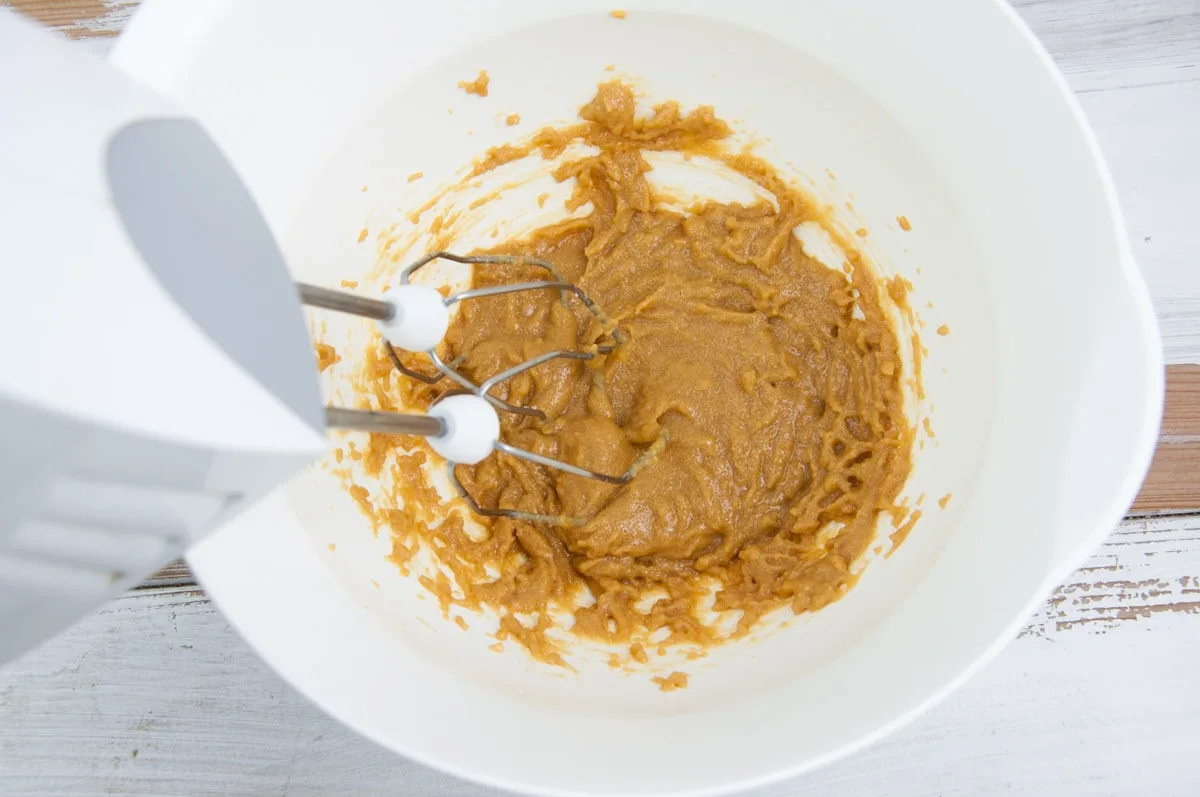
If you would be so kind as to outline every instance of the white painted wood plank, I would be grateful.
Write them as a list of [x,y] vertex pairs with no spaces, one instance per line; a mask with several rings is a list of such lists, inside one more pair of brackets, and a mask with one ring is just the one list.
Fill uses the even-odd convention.
[[[1178,79],[1200,79],[1196,70],[1197,44],[1200,40],[1200,4],[1192,0],[1009,0],[1051,54],[1077,90],[1149,83]],[[1169,77],[1176,70],[1184,70],[1183,76]]]
[[[1200,73],[1197,80],[1084,92],[1078,96],[1104,150],[1120,196],[1134,252],[1153,295],[1169,362],[1200,362],[1200,226],[1195,219],[1200,200]],[[1200,56],[1200,38],[1196,49]]]
[[[823,771],[759,792],[762,797],[814,794],[836,797],[943,795],[1170,795],[1187,793],[1200,779],[1200,758],[1191,749],[1200,734],[1200,694],[1193,664],[1200,659],[1200,615],[1192,614],[1200,588],[1200,516],[1128,520],[1032,621],[1024,634],[960,692],[893,738]],[[354,735],[307,703],[255,657],[198,591],[190,587],[142,589],[116,601],[41,649],[0,671],[0,795],[185,794],[191,795],[326,794],[493,795],[397,757]]]
[[1053,56],[1077,94],[1108,161],[1123,207],[1134,253],[1150,287],[1160,321],[1168,362],[1200,362],[1200,225],[1193,220],[1200,203],[1200,79],[1200,2],[1193,0],[1018,0],[1013,4]]

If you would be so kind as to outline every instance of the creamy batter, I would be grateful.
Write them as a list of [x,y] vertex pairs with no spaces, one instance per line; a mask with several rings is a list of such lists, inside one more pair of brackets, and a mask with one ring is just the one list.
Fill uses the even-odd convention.
[[[482,505],[585,518],[583,525],[552,526],[481,518],[487,537],[473,540],[457,514],[431,531],[422,519],[438,516],[436,492],[418,485],[421,465],[433,453],[402,439],[373,436],[363,464],[399,468],[397,495],[372,494],[364,509],[392,530],[402,565],[421,542],[432,541],[458,582],[457,594],[443,576],[423,580],[446,603],[493,607],[503,615],[500,638],[514,638],[541,659],[562,662],[545,633],[553,606],[574,613],[574,634],[619,643],[706,644],[747,633],[764,613],[786,605],[796,612],[816,610],[839,598],[856,580],[849,567],[872,543],[880,513],[891,510],[909,472],[913,431],[903,412],[901,356],[885,289],[846,241],[847,268],[832,270],[806,255],[792,231],[803,221],[822,221],[817,206],[757,158],[720,148],[730,129],[706,106],[684,114],[675,102],[658,106],[650,119],[636,118],[633,90],[618,82],[603,85],[570,129],[541,131],[527,147],[499,147],[477,166],[476,174],[536,150],[553,157],[575,139],[599,147],[599,153],[559,166],[556,179],[576,181],[570,209],[590,202],[594,211],[489,251],[537,256],[555,263],[565,278],[582,286],[625,334],[619,350],[588,362],[554,361],[500,385],[495,396],[544,411],[547,421],[502,413],[503,438],[512,444],[613,474],[622,473],[647,447],[665,439],[666,445],[627,486],[611,486],[497,454],[457,475]],[[593,317],[551,290],[464,302],[440,351],[476,383],[545,350],[587,348],[606,332]],[[647,181],[646,150],[701,153],[721,160],[759,185],[774,198],[747,206],[707,202],[682,213],[666,208]],[[387,358],[372,351],[366,379],[386,405],[426,407],[450,385],[428,386],[405,380],[397,393]],[[715,590],[715,609],[741,612],[731,636],[704,622],[698,603]],[[544,278],[544,272],[513,268],[477,272],[476,285]],[[411,366],[430,367],[413,355]]]

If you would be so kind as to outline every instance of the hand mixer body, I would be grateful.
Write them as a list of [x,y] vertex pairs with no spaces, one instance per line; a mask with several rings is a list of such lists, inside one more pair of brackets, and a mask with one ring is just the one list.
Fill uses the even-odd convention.
[[111,68],[0,10],[0,333],[5,344],[4,368],[0,368],[0,662],[13,657],[179,554],[196,540],[301,469],[324,449],[325,420],[307,327],[279,248],[237,174],[203,130],[170,104]]

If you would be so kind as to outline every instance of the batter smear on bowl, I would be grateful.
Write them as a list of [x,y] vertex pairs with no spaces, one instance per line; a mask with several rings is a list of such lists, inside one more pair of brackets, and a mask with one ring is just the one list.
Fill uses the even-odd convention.
[[[608,473],[621,473],[648,447],[667,442],[628,485],[611,486],[498,454],[457,474],[479,504],[588,519],[580,525],[547,526],[506,519],[479,519],[484,535],[468,530],[465,506],[449,513],[420,474],[432,451],[410,440],[374,435],[363,460],[369,472],[394,467],[396,488],[373,488],[363,507],[394,536],[395,558],[403,566],[419,545],[429,542],[458,585],[441,575],[421,578],[446,604],[494,608],[501,616],[500,638],[515,638],[543,661],[564,662],[547,634],[553,609],[573,616],[573,634],[608,642],[707,645],[744,635],[768,612],[788,605],[795,613],[818,610],[843,595],[857,580],[850,566],[869,549],[881,514],[891,512],[908,475],[914,432],[904,412],[902,357],[885,287],[845,238],[833,234],[848,255],[844,270],[831,269],[805,254],[793,230],[804,221],[823,222],[818,206],[757,157],[721,148],[731,131],[707,106],[684,114],[676,102],[659,105],[648,119],[637,117],[632,89],[616,81],[602,86],[580,113],[581,124],[537,133],[526,147],[499,147],[475,168],[476,174],[535,151],[556,158],[569,142],[582,141],[599,151],[558,166],[555,178],[576,181],[568,208],[593,210],[488,251],[547,259],[594,298],[628,338],[615,352],[586,362],[555,360],[498,386],[496,397],[545,411],[547,421],[502,413],[503,438],[515,445]],[[550,291],[511,294],[463,303],[439,352],[476,383],[544,351],[573,348],[604,333],[594,317]],[[771,198],[747,205],[704,202],[681,214],[650,188],[645,151],[675,151],[715,158],[751,180]],[[382,408],[425,408],[451,387],[398,378],[383,351],[370,351],[363,386]],[[544,272],[478,270],[475,285],[543,278]],[[404,355],[410,368],[430,369],[422,355]],[[725,612],[726,624],[712,622],[712,612]]]

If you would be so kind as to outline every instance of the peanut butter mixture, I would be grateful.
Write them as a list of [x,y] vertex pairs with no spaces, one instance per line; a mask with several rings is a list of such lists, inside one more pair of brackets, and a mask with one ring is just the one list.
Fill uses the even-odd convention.
[[487,98],[489,89],[490,77],[486,71],[481,69],[479,74],[474,80],[468,81],[460,81],[458,86],[468,94],[472,94]]
[[[564,663],[547,633],[552,608],[573,616],[573,634],[643,650],[641,643],[707,645],[746,634],[765,613],[788,605],[795,613],[817,610],[842,596],[857,580],[850,566],[872,543],[881,513],[890,512],[909,472],[913,431],[904,415],[898,338],[883,303],[892,300],[854,248],[835,234],[850,259],[843,270],[832,270],[806,255],[793,231],[802,221],[822,221],[818,207],[758,158],[721,149],[731,130],[706,106],[684,114],[676,103],[660,104],[650,118],[637,118],[633,90],[618,82],[602,85],[574,127],[539,132],[526,147],[499,147],[476,167],[476,174],[534,151],[556,157],[570,141],[583,141],[600,152],[559,166],[555,178],[576,180],[570,210],[592,205],[589,215],[550,226],[489,251],[545,258],[589,293],[625,337],[615,352],[587,361],[555,360],[496,387],[494,396],[545,412],[546,421],[502,413],[502,438],[515,445],[611,474],[621,474],[649,447],[661,447],[629,484],[614,487],[499,454],[456,473],[480,505],[586,519],[578,524],[547,525],[479,517],[486,535],[468,533],[461,511],[448,513],[420,473],[433,452],[411,440],[374,435],[363,459],[368,471],[396,468],[396,494],[358,487],[364,510],[393,533],[396,560],[403,567],[420,543],[430,543],[456,579],[422,577],[445,605],[488,606],[501,613],[500,639],[513,638],[542,660]],[[477,383],[504,369],[550,349],[583,350],[605,339],[606,328],[574,301],[548,289],[464,302],[439,353]],[[683,213],[667,209],[647,181],[646,150],[705,154],[742,173],[772,197],[749,206],[705,202]],[[383,408],[426,407],[451,387],[446,379],[431,387],[394,374],[387,355],[371,351],[363,385]],[[545,278],[544,271],[512,267],[476,271],[476,286]],[[709,621],[708,604],[731,622],[723,629]],[[422,355],[403,355],[408,366],[429,371]]]

